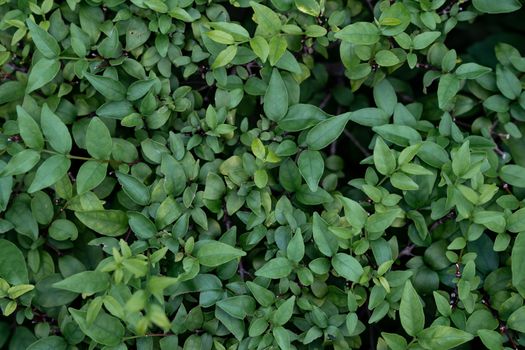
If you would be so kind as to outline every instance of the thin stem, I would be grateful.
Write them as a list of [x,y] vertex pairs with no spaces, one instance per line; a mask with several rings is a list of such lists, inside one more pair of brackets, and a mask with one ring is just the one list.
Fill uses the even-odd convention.
[[[97,159],[90,157],[78,156],[67,154],[65,156],[70,159],[82,160],[89,161],[97,161],[103,163],[108,163],[112,160],[99,159]],[[54,151],[46,150],[41,151],[50,154],[58,155],[62,155],[62,153],[59,153]],[[125,162],[115,161],[116,162],[120,164],[124,163]]]
[[124,336],[123,341],[146,337],[164,337],[174,335],[170,333],[149,333],[151,334],[140,335],[125,337]]
[[364,147],[363,147],[351,132],[345,129],[344,131],[344,135],[348,137],[361,152],[366,156],[370,156],[370,152]]

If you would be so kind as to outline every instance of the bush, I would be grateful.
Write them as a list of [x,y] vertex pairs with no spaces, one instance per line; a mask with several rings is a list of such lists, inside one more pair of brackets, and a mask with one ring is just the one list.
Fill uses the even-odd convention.
[[260,1],[110,0],[24,1],[4,0],[0,2],[0,279],[0,346],[9,349],[203,349],[440,349],[460,348],[517,349],[525,345],[525,141],[525,68],[522,0],[282,0]]

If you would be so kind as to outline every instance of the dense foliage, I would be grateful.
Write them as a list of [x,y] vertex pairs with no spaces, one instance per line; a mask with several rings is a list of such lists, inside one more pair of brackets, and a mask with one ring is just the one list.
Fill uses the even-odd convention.
[[521,0],[219,0],[0,0],[0,308],[0,346],[10,350],[77,349],[366,349],[517,349],[525,345],[525,119],[525,20]]

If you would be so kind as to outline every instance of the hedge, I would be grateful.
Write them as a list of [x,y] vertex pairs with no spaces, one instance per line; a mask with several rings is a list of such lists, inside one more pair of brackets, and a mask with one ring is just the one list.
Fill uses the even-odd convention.
[[130,0],[0,0],[0,312],[0,347],[10,350],[123,349],[243,350],[252,349],[376,349],[380,350],[517,349],[525,347],[525,92],[525,14],[521,0]]

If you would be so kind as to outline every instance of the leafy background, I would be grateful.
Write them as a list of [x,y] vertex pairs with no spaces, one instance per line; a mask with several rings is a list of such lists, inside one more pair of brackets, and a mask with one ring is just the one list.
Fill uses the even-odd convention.
[[518,349],[525,346],[525,147],[522,136],[525,118],[524,12],[521,0],[349,0],[345,1],[287,0],[255,1],[124,0],[0,1],[0,309],[0,347],[8,349],[361,349]]

